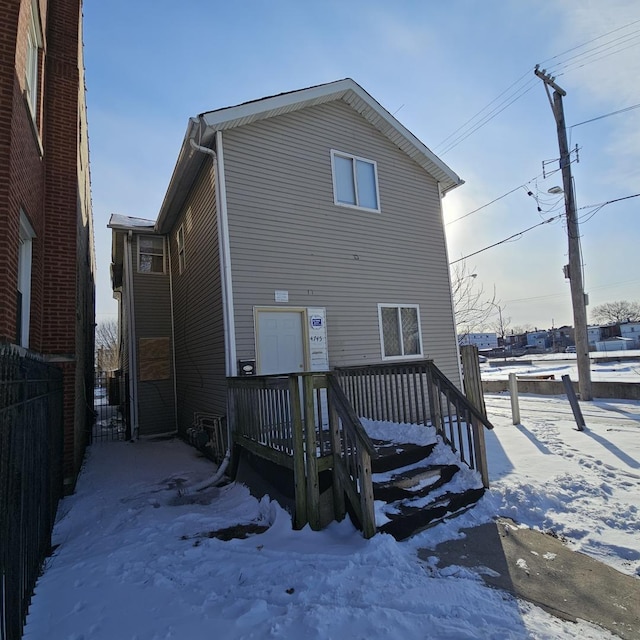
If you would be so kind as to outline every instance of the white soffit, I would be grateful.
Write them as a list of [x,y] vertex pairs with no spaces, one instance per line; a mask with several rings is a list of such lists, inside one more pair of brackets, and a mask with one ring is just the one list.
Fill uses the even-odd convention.
[[462,179],[400,123],[361,87],[350,78],[339,81],[261,99],[201,114],[201,118],[209,129],[214,131],[235,128],[260,120],[274,117],[336,100],[342,100],[348,104],[378,130],[441,183],[444,191],[463,184]]

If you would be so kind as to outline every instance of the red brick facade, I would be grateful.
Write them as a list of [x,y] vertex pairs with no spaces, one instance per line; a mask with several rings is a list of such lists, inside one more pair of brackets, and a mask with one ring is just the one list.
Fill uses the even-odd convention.
[[[18,297],[20,222],[22,212],[35,234],[31,241],[30,286],[30,309],[28,327],[28,348],[61,366],[65,375],[65,482],[69,488],[73,486],[87,440],[93,367],[94,295],[93,233],[88,185],[88,166],[79,167],[79,157],[88,158],[81,30],[82,0],[0,0],[0,179],[0,341],[20,343]],[[33,110],[27,96],[28,44],[32,21],[38,31],[39,41],[37,96]]]

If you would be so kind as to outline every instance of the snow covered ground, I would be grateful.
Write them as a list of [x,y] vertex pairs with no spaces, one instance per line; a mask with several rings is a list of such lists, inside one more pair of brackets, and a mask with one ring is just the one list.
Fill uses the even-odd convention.
[[[560,380],[562,375],[568,374],[573,381],[577,380],[576,354],[543,354],[527,358],[506,360],[494,359],[489,362],[481,364],[481,374],[483,380],[506,380],[511,372],[520,375],[555,375],[556,380]],[[609,358],[619,354],[605,353],[590,353],[592,381],[640,382],[640,351],[627,351],[619,353],[629,356],[636,356],[631,360],[599,362],[602,358]]]
[[[233,485],[180,498],[177,489],[197,483],[213,471],[211,465],[180,441],[97,444],[91,447],[75,494],[62,501],[53,541],[59,545],[36,588],[25,632],[27,640],[196,640],[208,638],[404,638],[492,638],[611,638],[611,634],[587,623],[566,623],[529,604],[486,586],[475,573],[461,567],[445,568],[417,559],[417,548],[432,548],[443,540],[459,537],[459,530],[503,514],[529,526],[557,534],[573,547],[640,579],[640,402],[611,401],[582,404],[588,429],[578,433],[567,401],[561,397],[521,397],[522,425],[511,425],[508,395],[487,396],[487,408],[496,430],[486,434],[492,487],[479,504],[467,513],[402,543],[380,534],[367,542],[347,519],[320,532],[292,531],[289,515],[274,502],[254,500],[243,486]],[[212,537],[212,531],[253,522],[270,526],[263,534],[225,541]]]

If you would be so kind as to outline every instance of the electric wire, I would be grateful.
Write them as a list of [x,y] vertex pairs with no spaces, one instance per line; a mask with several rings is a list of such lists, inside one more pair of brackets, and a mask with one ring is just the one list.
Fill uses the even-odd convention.
[[564,213],[563,213],[536,224],[524,230],[514,234],[504,239],[467,255],[453,261],[449,263],[450,266],[471,257],[495,247],[513,240],[536,228],[550,223],[564,216]]
[[570,126],[568,129],[572,129],[579,126],[593,122],[615,115],[627,112],[640,107],[640,103],[621,109],[599,116],[590,119]]
[[[606,37],[640,23],[640,19],[619,27],[566,50],[561,53],[544,60],[541,64],[555,60],[559,61],[551,67],[555,75],[562,75],[571,69],[580,68],[640,44],[640,30],[636,30],[613,39],[563,60],[561,58],[572,52],[583,48]],[[535,79],[528,80],[523,86],[515,89],[531,71],[528,70],[494,99],[433,148],[440,155],[444,155],[473,134],[522,97],[536,85]],[[485,115],[483,115],[492,105],[500,100],[504,96],[506,97]],[[626,47],[620,46],[627,43]],[[628,43],[637,40],[639,42]]]

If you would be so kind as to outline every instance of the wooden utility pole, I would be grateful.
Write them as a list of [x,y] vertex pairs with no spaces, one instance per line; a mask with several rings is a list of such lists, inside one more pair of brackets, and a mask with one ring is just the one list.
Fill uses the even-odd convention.
[[592,400],[592,391],[590,365],[585,297],[583,284],[582,265],[579,236],[579,228],[577,219],[570,159],[562,99],[566,94],[545,71],[540,69],[536,66],[534,74],[543,80],[548,96],[549,94],[548,86],[554,88],[553,100],[549,97],[557,128],[557,132],[560,154],[560,166],[562,173],[568,236],[569,275],[574,321],[574,326],[578,375],[578,386],[581,400]]

